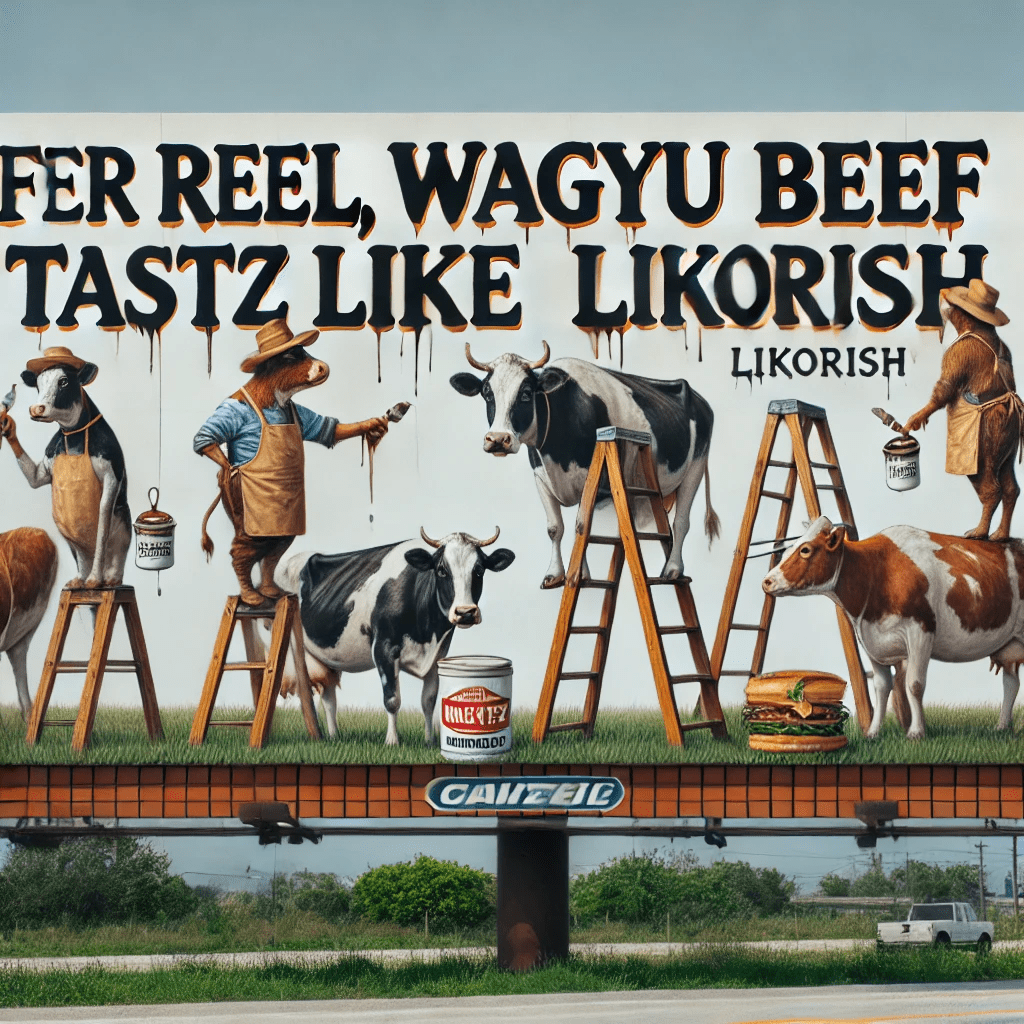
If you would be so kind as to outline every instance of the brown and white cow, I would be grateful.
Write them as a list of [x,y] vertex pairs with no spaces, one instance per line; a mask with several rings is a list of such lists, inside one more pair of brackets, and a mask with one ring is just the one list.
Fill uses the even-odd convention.
[[844,525],[835,526],[824,516],[818,518],[761,582],[765,592],[773,596],[824,594],[848,613],[873,667],[874,711],[867,737],[878,737],[893,684],[893,669],[905,668],[906,695],[910,711],[908,739],[921,739],[925,734],[922,703],[929,661],[966,662],[988,657],[1003,670],[1003,701],[997,729],[1009,729],[1019,684],[1018,671],[1024,660],[1024,541],[990,542],[934,533],[908,526],[892,526],[863,541],[848,540]]
[[27,675],[27,651],[32,638],[46,610],[58,569],[58,554],[55,544],[46,532],[38,528],[22,527],[0,534],[0,652],[6,652],[13,668],[19,704],[24,718],[32,710]]

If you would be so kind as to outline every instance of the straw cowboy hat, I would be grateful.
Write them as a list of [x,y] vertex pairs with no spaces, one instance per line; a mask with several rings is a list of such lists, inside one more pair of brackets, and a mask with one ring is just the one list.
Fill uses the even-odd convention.
[[26,365],[26,369],[30,372],[37,375],[46,370],[59,366],[66,366],[79,372],[88,362],[74,355],[69,348],[63,346],[47,347],[42,356],[29,360]]
[[316,330],[307,331],[295,336],[290,329],[285,318],[280,318],[269,321],[256,334],[258,350],[245,358],[240,367],[241,371],[248,373],[274,356],[294,347],[312,344],[318,337],[320,332]]
[[1009,323],[1009,317],[995,306],[1000,293],[979,278],[975,278],[970,281],[968,287],[956,286],[944,289],[940,293],[949,303],[960,308],[983,322],[996,326],[1001,326]]

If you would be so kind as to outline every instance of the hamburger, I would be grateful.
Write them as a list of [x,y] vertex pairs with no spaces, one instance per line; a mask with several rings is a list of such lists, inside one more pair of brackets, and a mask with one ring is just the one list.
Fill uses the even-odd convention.
[[742,714],[749,731],[749,746],[753,749],[778,752],[814,752],[838,750],[848,745],[843,726],[850,714],[842,702],[846,686],[845,680],[832,674],[816,671],[788,670],[764,674],[750,679],[745,690],[746,702]]

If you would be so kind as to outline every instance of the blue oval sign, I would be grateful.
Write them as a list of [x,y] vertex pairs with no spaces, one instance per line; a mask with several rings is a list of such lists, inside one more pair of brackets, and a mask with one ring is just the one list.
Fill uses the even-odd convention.
[[435,778],[425,787],[424,798],[434,809],[442,811],[478,810],[511,810],[608,811],[614,809],[625,797],[624,785],[615,777],[569,776],[523,776],[507,778],[469,778],[449,777]]

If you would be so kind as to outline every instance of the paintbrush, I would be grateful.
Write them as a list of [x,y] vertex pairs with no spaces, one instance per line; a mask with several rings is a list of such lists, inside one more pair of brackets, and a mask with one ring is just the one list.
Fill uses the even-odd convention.
[[[403,401],[395,404],[383,415],[392,424],[399,422],[411,407],[411,403]],[[366,449],[369,473],[370,502],[373,503],[373,458],[375,450],[380,441],[373,443],[365,442],[365,435],[361,440],[366,443]]]
[[901,424],[890,414],[878,407],[874,407],[871,411],[876,416],[887,426],[892,428],[896,432],[906,435],[909,433],[902,424]]
[[[12,387],[0,404],[1,413],[0,411],[0,421],[6,419],[8,413],[15,403],[16,395],[16,384],[12,384]],[[2,435],[0,435],[0,445],[2,445]]]

